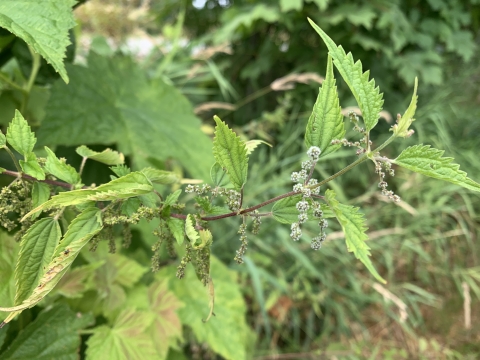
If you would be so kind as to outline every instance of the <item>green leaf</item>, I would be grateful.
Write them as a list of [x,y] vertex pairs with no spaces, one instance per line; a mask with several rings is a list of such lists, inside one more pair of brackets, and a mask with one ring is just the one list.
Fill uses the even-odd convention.
[[186,219],[185,222],[185,233],[192,244],[195,244],[200,238],[198,233],[195,229],[194,224],[193,226],[194,220],[194,219],[192,215],[188,214]]
[[324,156],[337,150],[341,147],[341,144],[331,144],[332,140],[336,139],[340,140],[344,138],[345,134],[345,129],[337,92],[336,81],[334,77],[332,60],[331,56],[328,56],[326,77],[322,84],[316,101],[314,105],[312,113],[309,118],[305,135],[305,144],[308,150],[311,146],[318,146],[322,151],[320,156]]
[[109,168],[119,177],[121,177],[127,175],[131,173],[131,171],[129,167],[125,165],[116,165]]
[[45,180],[45,173],[43,169],[41,168],[39,164],[36,156],[35,153],[31,152],[25,156],[26,161],[20,160],[19,162],[23,172],[26,174],[31,176],[39,180]]
[[215,134],[213,145],[213,154],[218,164],[226,171],[229,176],[230,180],[236,189],[241,189],[245,183],[247,178],[248,164],[248,158],[245,144],[221,119],[214,115],[214,119],[216,123]]
[[[7,130],[6,137],[8,142],[15,150],[21,154],[26,158],[27,154],[31,153],[33,149],[36,142],[35,136],[27,122],[19,111],[15,109],[15,115]],[[1,11],[1,4],[0,6],[0,13]],[[0,17],[1,20],[1,14]]]
[[[32,207],[35,208],[43,204],[44,203],[49,199],[50,195],[50,188],[48,184],[39,182],[34,182],[32,186]],[[32,219],[36,219],[41,213],[40,211],[32,216]]]
[[342,46],[337,46],[327,34],[311,20],[308,19],[311,25],[324,41],[329,51],[330,56],[332,56],[335,65],[343,78],[349,87],[357,102],[361,110],[367,132],[374,128],[378,121],[379,115],[383,105],[383,95],[379,92],[379,88],[375,86],[374,78],[369,81],[369,70],[362,74],[362,64],[359,60],[355,63],[351,53],[346,54]]
[[410,126],[415,119],[413,117],[415,113],[417,104],[417,98],[418,100],[417,92],[418,80],[419,79],[415,78],[414,90],[411,101],[409,106],[400,120],[397,120],[398,124],[394,125],[391,130],[396,136],[405,138],[410,136],[409,130]]
[[246,149],[247,153],[247,155],[250,155],[255,149],[257,147],[261,144],[264,144],[270,147],[272,147],[272,145],[265,141],[261,140],[250,140],[245,142]]
[[6,138],[2,131],[0,129],[0,147],[2,147],[6,145]]
[[280,8],[282,12],[287,12],[291,10],[299,11],[302,9],[303,5],[303,0],[280,0]]
[[210,138],[200,130],[201,120],[194,115],[192,107],[187,98],[181,94],[179,90],[159,79],[150,80],[145,71],[130,58],[120,56],[105,58],[91,51],[88,58],[88,67],[77,65],[66,65],[71,81],[68,86],[60,81],[54,83],[46,110],[47,114],[38,133],[43,145],[78,145],[101,144],[107,145],[116,144],[119,152],[131,157],[135,169],[151,166],[150,159],[163,161],[169,158],[176,158],[193,177],[207,179],[208,175],[208,168],[212,162]]
[[185,305],[178,312],[181,322],[190,327],[200,343],[206,342],[212,350],[225,359],[241,360],[247,358],[246,348],[250,345],[251,333],[245,321],[246,305],[237,281],[237,273],[229,269],[212,255],[211,262],[211,274],[215,287],[215,313],[216,317],[205,323],[201,320],[207,316],[210,306],[209,291],[197,279],[194,271],[187,271],[184,280],[178,281],[175,276],[176,269],[171,267],[165,267],[156,275],[160,279],[169,279],[169,287]]
[[63,180],[70,184],[78,184],[80,181],[80,176],[74,168],[66,163],[59,160],[56,156],[54,152],[50,150],[46,145],[45,149],[47,153],[47,159],[44,167],[47,172],[62,180]]
[[[275,220],[281,223],[286,224],[291,224],[298,221],[299,212],[296,207],[297,203],[302,200],[302,195],[297,195],[289,197],[280,200],[276,202],[272,208],[272,214]],[[327,205],[321,203],[321,209],[324,214],[323,218],[330,218],[335,216]],[[308,211],[309,220],[316,220],[313,216],[313,210],[311,207]]]
[[44,310],[36,317],[34,321],[28,324],[11,343],[9,347],[1,355],[2,360],[25,359],[56,359],[61,360],[78,359],[81,342],[79,330],[86,328],[94,322],[92,314],[83,314],[70,310],[66,304],[58,304],[53,307],[49,307]]
[[33,0],[25,0],[21,1],[13,0],[2,0],[0,3],[0,27],[5,28],[26,42],[32,49],[43,57],[60,75],[65,82],[68,83],[68,77],[63,62],[67,46],[70,44],[68,31],[75,26],[72,10],[75,1],[71,0],[57,1],[59,0],[45,0],[41,1]]
[[108,148],[101,152],[97,152],[90,149],[87,146],[83,145],[75,149],[78,154],[83,157],[97,161],[103,163],[107,165],[119,165],[124,163],[124,156],[123,154]]
[[444,151],[432,148],[428,145],[420,144],[406,148],[396,159],[392,160],[392,163],[413,171],[430,177],[449,182],[476,191],[480,191],[480,185],[467,177],[467,173],[459,169],[459,165],[451,162],[455,159],[448,157],[442,157]]
[[145,174],[145,175],[151,182],[159,184],[171,184],[178,183],[180,179],[179,178],[175,173],[168,171],[155,169],[150,167],[141,170],[141,172]]
[[20,245],[20,250],[15,270],[16,289],[15,304],[19,305],[30,296],[39,283],[46,271],[47,267],[50,262],[61,237],[61,230],[57,220],[49,217],[39,220],[33,224],[22,238]]
[[133,197],[153,191],[153,186],[143,173],[139,172],[134,172],[120,178],[113,180],[94,189],[84,189],[62,192],[55,196],[45,203],[35,208],[23,217],[24,219],[38,211],[45,210],[57,207],[62,207],[81,204],[92,201],[109,201]]
[[173,218],[169,218],[165,221],[169,229],[179,245],[182,245],[184,240],[184,225],[182,220],[181,219]]
[[369,258],[370,254],[369,248],[365,241],[368,240],[366,233],[367,228],[365,224],[365,219],[362,213],[359,212],[359,209],[352,206],[341,204],[336,200],[334,190],[327,190],[325,194],[325,198],[331,209],[332,209],[344,232],[348,251],[354,253],[355,257],[361,261],[375,278],[382,283],[386,283],[386,281],[380,276]]
[[115,282],[127,288],[133,287],[149,269],[146,267],[141,265],[136,261],[133,260],[128,257],[119,254],[115,254],[115,256],[112,256],[110,260],[114,266],[116,270]]
[[[14,274],[16,261],[19,248],[18,243],[13,238],[13,236],[9,236],[6,232],[0,231],[0,280],[0,306],[10,306],[14,304],[15,294],[16,290]],[[0,313],[0,321],[4,319],[8,314]],[[5,333],[5,329],[1,329],[0,334]]]
[[228,187],[228,185],[232,186],[226,172],[218,162],[215,162],[210,171],[210,175],[213,183],[216,187]]
[[[157,356],[154,343],[146,330],[152,323],[153,319],[149,312],[136,310],[133,308],[127,308],[120,313],[112,327],[103,325],[95,328],[93,334],[87,341],[86,360],[93,360],[99,359],[120,360],[127,359],[136,360],[155,359]],[[155,339],[155,341],[162,341],[162,339]]]
[[168,195],[165,200],[164,203],[164,205],[168,206],[169,205],[173,205],[177,202],[180,195],[182,191],[183,190],[179,189],[174,192]]
[[138,209],[140,207],[141,203],[140,199],[136,197],[132,197],[134,198],[129,198],[125,200],[122,204],[121,209],[123,214],[130,216],[135,213]]

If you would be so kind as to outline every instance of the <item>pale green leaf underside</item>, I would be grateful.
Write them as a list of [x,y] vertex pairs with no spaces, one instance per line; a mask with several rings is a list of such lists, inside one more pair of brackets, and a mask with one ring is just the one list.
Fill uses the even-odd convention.
[[70,184],[76,184],[80,182],[80,176],[75,169],[71,166],[63,162],[58,159],[53,151],[46,146],[45,145],[45,149],[47,153],[47,159],[44,167],[47,172],[64,181]]
[[[272,208],[272,214],[275,220],[281,223],[286,224],[291,224],[298,221],[299,212],[296,207],[297,203],[302,200],[302,195],[297,195],[282,199],[276,202]],[[332,212],[327,205],[322,204],[321,208],[323,212],[324,218],[330,218],[335,216]],[[312,207],[308,211],[309,220],[316,220],[313,216]]]
[[434,178],[456,184],[474,191],[480,191],[480,184],[467,177],[467,173],[459,169],[459,165],[451,162],[455,159],[448,157],[442,157],[444,151],[432,148],[428,145],[419,144],[405,149],[396,159],[391,161],[395,164],[415,172]]
[[37,285],[52,257],[55,249],[61,237],[61,229],[57,221],[50,217],[39,220],[33,224],[27,232],[22,238],[20,245],[20,250],[15,270],[16,291],[15,304],[18,305],[30,296],[34,289]]
[[215,162],[210,171],[211,180],[216,187],[226,187],[231,186],[230,180],[226,172],[218,162]]
[[[47,265],[43,268],[42,275],[36,282],[33,287],[33,291],[22,303],[23,308],[28,308],[32,307],[42,300],[55,286],[61,279],[75,259],[85,244],[102,229],[101,212],[97,207],[92,207],[86,209],[71,222],[63,238],[57,245],[49,259]],[[21,308],[18,305],[16,309]]]
[[353,58],[351,53],[346,54],[342,46],[337,46],[331,38],[319,27],[315,24],[312,20],[308,19],[311,25],[324,41],[334,61],[335,65],[352,92],[361,110],[367,132],[370,131],[378,123],[379,114],[382,109],[383,103],[383,95],[379,92],[379,88],[375,86],[374,78],[369,81],[369,71],[362,73],[362,65],[360,61],[354,62]]
[[261,140],[249,140],[245,142],[246,151],[247,155],[250,155],[260,144],[264,144],[270,147],[272,147],[272,145],[265,141]]
[[87,146],[83,145],[75,149],[78,154],[83,157],[97,161],[103,163],[107,165],[119,165],[124,163],[124,156],[123,154],[108,148],[101,152],[97,152],[90,149]]
[[8,142],[14,149],[25,157],[32,151],[36,142],[35,136],[27,122],[19,111],[15,109],[15,115],[11,123],[9,124],[6,135],[6,138]]
[[332,140],[336,139],[341,140],[345,135],[345,129],[338,96],[335,77],[334,79],[332,59],[330,55],[328,59],[326,77],[322,84],[312,112],[309,118],[305,135],[305,142],[307,149],[313,146],[319,147],[322,151],[320,156],[324,156],[337,150],[341,147],[341,144],[331,144]]
[[84,189],[62,192],[52,198],[48,201],[26,214],[24,219],[38,211],[49,209],[57,207],[62,207],[81,204],[92,201],[110,201],[120,199],[124,199],[152,192],[153,188],[152,184],[144,174],[140,172],[133,172],[127,175],[111,181],[94,189]]
[[326,200],[330,207],[332,209],[344,232],[348,251],[354,253],[355,257],[361,261],[375,278],[382,283],[387,283],[378,273],[371,261],[369,248],[365,241],[368,240],[366,233],[367,228],[365,224],[365,218],[358,208],[352,206],[341,204],[335,199],[335,192],[331,190],[327,190],[325,194]]
[[75,22],[72,11],[72,7],[76,2],[72,0],[64,0],[60,1],[56,0],[2,0],[0,3],[0,26],[6,29],[22,39],[36,52],[46,59],[60,75],[65,82],[68,83],[68,78],[63,61],[67,47],[70,43],[68,31],[75,26]]
[[199,235],[197,231],[195,229],[193,223],[194,225],[194,220],[192,215],[188,213],[185,223],[185,232],[188,238],[192,244],[195,244],[199,239]]
[[180,179],[179,179],[178,175],[173,172],[162,170],[157,169],[149,167],[150,168],[145,168],[140,171],[151,181],[151,182],[159,184],[171,184],[178,183]]
[[405,137],[409,136],[408,131],[410,126],[415,119],[413,117],[415,113],[417,105],[418,96],[417,95],[418,79],[415,77],[414,90],[411,101],[407,109],[404,114],[398,122],[399,123],[392,127],[394,134],[400,137]]
[[214,119],[216,123],[215,134],[213,145],[213,153],[217,162],[227,173],[232,183],[236,189],[241,189],[245,183],[247,178],[248,164],[247,150],[245,144],[221,119],[214,115]]
[[19,160],[20,165],[22,170],[25,174],[29,175],[39,180],[45,180],[45,173],[43,169],[41,168],[39,164],[36,156],[35,153],[31,152],[26,155],[26,160]]

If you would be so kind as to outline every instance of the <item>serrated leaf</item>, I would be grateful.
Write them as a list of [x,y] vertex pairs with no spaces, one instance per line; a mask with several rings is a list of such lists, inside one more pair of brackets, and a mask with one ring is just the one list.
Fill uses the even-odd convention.
[[[36,281],[34,285],[33,290],[28,297],[23,299],[21,306],[24,308],[28,308],[32,307],[42,300],[55,286],[61,279],[75,259],[85,244],[102,229],[101,210],[95,207],[90,207],[85,210],[76,217],[70,224],[63,238],[55,248],[47,263],[42,262],[41,276]],[[11,320],[9,316],[5,321]],[[4,309],[1,311],[9,311]],[[16,301],[17,305],[20,302]]]
[[0,27],[5,28],[26,42],[32,49],[43,57],[60,75],[65,82],[68,83],[68,78],[63,61],[67,47],[70,43],[68,31],[75,26],[72,8],[76,1],[70,0],[59,1],[57,0],[45,0],[41,1],[33,0],[25,0],[21,1],[13,0],[2,0],[0,3]]
[[86,328],[94,322],[94,317],[90,314],[83,314],[70,310],[66,304],[57,304],[52,307],[48,307],[39,314],[35,319],[22,329],[6,350],[1,355],[2,360],[25,359],[60,359],[65,360],[78,358],[81,341],[79,330]]
[[[272,214],[275,220],[281,223],[286,224],[291,224],[298,221],[299,212],[296,207],[297,203],[302,200],[302,195],[297,195],[289,197],[280,200],[275,203],[272,208]],[[329,218],[334,217],[334,215],[327,205],[321,203],[321,209],[324,214],[323,218]],[[315,220],[312,209],[311,207],[308,211],[309,220]]]
[[414,90],[410,104],[404,114],[398,122],[398,124],[394,125],[391,130],[393,131],[396,136],[401,137],[406,137],[410,136],[409,132],[409,128],[412,123],[415,119],[413,117],[415,113],[416,109],[418,96],[417,95],[418,78],[416,76],[414,86]]
[[83,145],[75,149],[78,154],[83,157],[97,161],[103,163],[107,165],[119,165],[124,163],[124,156],[123,154],[108,148],[101,152],[97,152],[90,149],[87,146]]
[[25,157],[25,161],[21,160],[19,160],[20,165],[24,173],[33,177],[37,179],[38,180],[45,180],[45,173],[43,169],[41,168],[39,164],[36,156],[35,153],[31,152],[32,153],[28,153]]
[[185,232],[188,238],[192,244],[195,244],[199,239],[199,235],[197,231],[195,229],[193,223],[194,223],[194,219],[192,215],[188,214],[186,219],[185,222]]
[[[17,242],[13,238],[13,236],[9,236],[6,232],[0,230],[0,280],[0,305],[5,306],[10,306],[14,304],[15,294],[16,290],[14,274],[19,247]],[[4,319],[8,314],[0,313],[0,321]],[[5,333],[6,329],[2,329],[0,333]]]
[[272,147],[272,145],[265,141],[261,140],[250,140],[245,142],[246,151],[247,155],[250,155],[260,144],[264,144],[270,147]]
[[165,200],[164,203],[164,205],[168,206],[169,205],[174,205],[177,201],[182,191],[183,190],[179,189],[174,192],[168,195]]
[[153,186],[143,173],[139,172],[134,172],[120,178],[113,180],[94,189],[84,189],[62,192],[55,196],[45,203],[35,208],[23,217],[24,219],[39,211],[58,207],[62,207],[81,204],[92,201],[92,199],[96,199],[101,198],[106,201],[130,198],[153,191]]
[[129,288],[133,287],[149,269],[146,267],[141,265],[136,261],[120,254],[116,254],[109,259],[114,266],[116,270],[115,278],[115,282],[119,284],[124,287]]
[[333,65],[331,56],[328,57],[326,77],[322,84],[316,101],[314,105],[312,113],[309,118],[305,135],[305,144],[307,149],[313,146],[319,147],[322,151],[320,156],[324,156],[337,150],[341,147],[341,144],[331,144],[332,140],[336,139],[340,140],[344,138],[345,134],[345,130],[343,118],[340,107],[335,78],[333,72]]
[[178,183],[180,179],[179,179],[178,175],[172,172],[163,170],[160,170],[149,167],[150,168],[145,168],[140,171],[145,174],[145,175],[151,182],[159,184],[171,184]]
[[361,110],[367,132],[374,128],[378,121],[379,115],[383,105],[383,95],[375,85],[374,79],[369,80],[369,71],[362,73],[362,64],[360,61],[354,62],[353,57],[351,53],[346,54],[342,46],[337,46],[331,38],[319,27],[315,24],[312,20],[308,19],[311,25],[321,37],[326,45],[333,60],[342,77],[348,85],[358,104]]
[[230,180],[226,172],[218,162],[215,162],[210,171],[210,175],[213,183],[216,187],[226,187],[231,186]]
[[392,163],[421,174],[434,178],[445,181],[476,191],[480,191],[480,185],[467,177],[467,173],[459,169],[459,165],[451,162],[455,159],[448,157],[442,157],[444,151],[432,148],[428,145],[420,144],[406,148],[396,159],[392,160]]
[[61,237],[61,230],[58,221],[50,217],[36,221],[29,229],[22,238],[20,245],[20,250],[15,270],[16,289],[15,304],[19,305],[30,296],[47,270],[47,267],[50,262]]
[[187,98],[177,89],[159,79],[150,79],[146,72],[132,59],[125,56],[103,57],[90,51],[88,58],[88,66],[67,64],[67,69],[71,80],[68,86],[58,80],[53,84],[49,101],[46,108],[47,115],[37,133],[43,145],[58,145],[73,146],[95,144],[111,145],[116,144],[118,150],[129,157],[137,170],[151,165],[152,161],[164,161],[169,158],[174,158],[196,178],[208,179],[208,167],[213,162],[210,138],[200,130],[201,121],[193,112],[192,106]]
[[355,257],[361,261],[375,278],[382,283],[387,283],[378,273],[371,261],[369,248],[365,241],[369,239],[366,234],[367,229],[364,216],[359,210],[359,209],[352,206],[341,204],[336,200],[334,190],[327,190],[325,194],[325,198],[328,204],[333,211],[344,232],[348,251],[354,253]]
[[129,198],[124,201],[123,202],[121,207],[122,213],[123,214],[129,216],[130,216],[136,212],[140,206],[141,204],[141,200],[136,197],[132,197],[134,198]]
[[0,129],[0,147],[2,147],[6,145],[6,138],[2,131]]
[[[245,321],[246,305],[237,281],[238,274],[227,267],[212,255],[211,262],[211,275],[215,284],[215,313],[216,317],[205,323],[202,321],[208,313],[210,306],[210,300],[209,291],[197,280],[194,271],[187,271],[185,277],[182,281],[177,281],[175,274],[176,269],[171,267],[165,267],[157,273],[157,278],[169,279],[169,287],[185,305],[177,311],[182,323],[191,328],[197,340],[201,343],[206,342],[212,350],[225,359],[240,360],[246,359],[251,333]],[[218,319],[221,319],[222,326],[218,326]]]
[[[48,184],[39,182],[34,182],[32,186],[32,207],[35,208],[43,204],[44,203],[49,199],[50,195],[50,188]],[[36,219],[41,213],[40,211],[32,216],[32,219]]]
[[248,160],[245,144],[221,119],[214,115],[214,119],[216,123],[215,132],[215,136],[213,144],[213,154],[217,162],[227,173],[231,182],[236,189],[241,189],[247,180]]
[[[145,330],[152,324],[153,320],[148,311],[140,311],[133,308],[127,308],[120,313],[111,328],[104,325],[95,328],[93,334],[87,341],[86,360],[93,360],[99,359],[120,360],[127,359],[136,360],[155,359],[157,356],[152,338]],[[162,339],[154,339],[158,342]]]
[[168,218],[166,221],[167,226],[176,240],[179,245],[182,245],[184,240],[184,225],[182,220],[180,219],[172,218]]
[[47,172],[64,181],[70,184],[78,184],[80,181],[80,176],[75,169],[71,166],[63,162],[58,159],[53,151],[46,146],[45,145],[45,150],[47,153],[47,159],[44,167]]
[[118,176],[116,177],[122,177],[131,173],[131,169],[127,166],[125,165],[116,165],[109,168]]
[[25,157],[32,151],[36,142],[35,136],[27,122],[19,111],[15,109],[15,115],[7,130],[6,137],[7,141],[14,149]]

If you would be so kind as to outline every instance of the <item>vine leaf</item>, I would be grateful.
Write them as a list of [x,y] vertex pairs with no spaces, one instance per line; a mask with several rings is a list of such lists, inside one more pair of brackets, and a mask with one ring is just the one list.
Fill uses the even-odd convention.
[[[60,229],[57,221],[50,218],[42,219],[35,224],[40,223],[45,220],[49,220],[47,224],[56,224],[58,233],[51,231],[48,238],[55,239],[56,245],[52,250],[53,239],[41,261],[37,261],[36,266],[36,277],[30,276],[33,281],[30,286],[22,291],[21,295],[17,294],[15,303],[21,306],[17,306],[10,308],[0,308],[1,311],[14,311],[5,320],[5,324],[9,321],[21,310],[32,307],[42,300],[55,286],[61,279],[75,259],[85,244],[102,229],[101,212],[97,207],[89,207],[77,216],[70,224],[62,240],[59,243],[60,235]],[[33,265],[24,263],[21,267],[17,264],[16,274],[20,272],[25,273],[26,268],[30,269]],[[26,239],[33,239],[38,242],[44,237],[46,232],[44,231],[35,237],[29,236]],[[19,256],[19,265],[22,257],[22,247]],[[16,283],[20,283],[26,279],[18,279]],[[35,257],[30,256],[31,262],[35,261]],[[25,236],[29,235],[29,230]]]
[[70,184],[78,184],[80,181],[80,176],[76,170],[71,166],[63,162],[58,159],[53,151],[46,146],[45,145],[45,149],[47,153],[47,159],[44,167],[47,172],[64,181]]
[[311,146],[318,146],[322,151],[320,156],[324,156],[337,150],[341,147],[341,144],[331,144],[332,140],[337,139],[342,139],[345,135],[345,129],[337,92],[336,81],[334,77],[332,57],[328,56],[326,77],[321,86],[317,99],[314,105],[312,113],[309,118],[305,135],[305,144],[308,150]]
[[[280,200],[275,203],[272,208],[272,214],[275,220],[283,224],[291,224],[298,221],[299,210],[295,207],[297,203],[302,200],[302,195],[296,195],[294,196],[288,197]],[[330,218],[335,216],[326,204],[321,204],[321,209],[323,212],[323,218]],[[309,219],[315,219],[313,216],[313,210],[310,206],[308,213]]]
[[159,184],[171,184],[178,183],[180,179],[179,179],[178,175],[173,172],[163,170],[155,169],[151,167],[149,167],[141,170],[141,171],[151,182]]
[[123,164],[125,159],[123,154],[108,148],[101,152],[97,152],[90,149],[87,146],[83,145],[76,148],[76,153],[83,157],[90,159],[103,163],[107,165],[119,165]]
[[355,257],[361,261],[375,278],[382,283],[386,283],[386,281],[380,276],[370,260],[370,249],[365,242],[368,238],[366,234],[365,218],[358,208],[352,206],[341,204],[336,200],[334,190],[327,190],[325,194],[325,198],[328,204],[333,211],[344,232],[348,251],[354,253]]
[[418,79],[415,77],[414,90],[411,101],[407,109],[402,117],[398,120],[398,124],[396,124],[390,129],[396,136],[405,138],[410,136],[409,129],[410,126],[415,119],[413,117],[415,113],[417,105],[417,100],[418,98],[417,93]]
[[214,115],[214,119],[216,123],[215,134],[213,145],[213,153],[216,160],[219,165],[224,168],[229,177],[231,182],[236,189],[241,189],[245,183],[247,178],[248,164],[247,150],[244,142],[218,117]]
[[[130,307],[123,310],[116,319],[112,327],[104,325],[95,328],[93,334],[87,341],[87,346],[86,355],[87,359],[153,359],[158,358],[153,340],[146,330],[150,327],[154,320],[150,312],[140,310]],[[161,341],[159,338],[154,341]]]
[[333,40],[319,27],[310,19],[308,19],[311,25],[324,41],[334,62],[342,77],[348,85],[358,104],[361,110],[367,132],[374,128],[378,121],[379,115],[383,105],[383,94],[379,92],[379,88],[375,86],[374,78],[369,81],[369,71],[362,73],[362,64],[360,61],[354,62],[353,57],[351,53],[346,54],[342,46],[337,46]]
[[15,115],[13,119],[10,123],[7,130],[6,134],[6,138],[8,142],[16,151],[24,156],[27,161],[27,155],[32,152],[33,149],[36,142],[35,136],[27,122],[19,111],[15,109]]
[[[47,201],[49,199],[50,195],[50,186],[45,183],[38,182],[34,182],[32,186],[32,207],[35,208],[41,205]],[[32,219],[36,219],[41,213],[40,211],[32,216]]]
[[37,212],[57,207],[64,207],[73,205],[77,205],[93,201],[109,201],[128,198],[152,192],[153,188],[152,184],[144,174],[140,172],[133,172],[129,174],[111,181],[94,189],[82,189],[59,193],[58,195],[52,197],[50,200],[35,208],[25,215],[22,221]]
[[67,47],[70,43],[68,31],[75,26],[75,21],[73,15],[72,8],[75,3],[75,0],[66,0],[62,1],[54,0],[45,0],[41,1],[33,0],[2,0],[0,3],[0,27],[5,28],[23,40],[36,52],[47,60],[67,84],[69,80],[63,61]]
[[41,168],[39,164],[36,156],[35,153],[31,152],[25,156],[25,161],[23,160],[19,160],[20,165],[22,170],[25,174],[29,175],[39,180],[45,180],[45,173],[43,169]]
[[428,145],[420,144],[406,148],[396,159],[392,160],[392,163],[413,171],[430,177],[449,182],[476,191],[480,191],[480,184],[467,177],[467,173],[459,169],[459,165],[451,162],[455,159],[448,157],[441,157],[445,151],[432,148]]

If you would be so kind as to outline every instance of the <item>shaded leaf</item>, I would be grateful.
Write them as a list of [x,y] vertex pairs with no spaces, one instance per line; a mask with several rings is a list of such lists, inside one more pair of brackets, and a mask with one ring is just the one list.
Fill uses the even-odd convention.
[[392,163],[421,174],[434,178],[456,184],[474,191],[480,191],[480,185],[467,177],[467,173],[459,169],[459,165],[451,162],[455,159],[448,157],[442,157],[444,151],[432,148],[428,145],[420,144],[406,148],[396,159],[392,160]]
[[180,195],[182,191],[183,190],[179,189],[174,192],[168,195],[165,200],[164,203],[164,205],[173,205],[177,202]]
[[181,219],[173,218],[167,218],[166,221],[168,228],[176,240],[179,245],[182,245],[184,240],[184,224],[182,220]]
[[325,198],[331,209],[332,209],[344,232],[348,251],[354,253],[355,257],[361,261],[375,278],[382,283],[386,283],[386,281],[380,276],[370,260],[370,253],[369,248],[365,241],[369,239],[366,233],[367,229],[364,216],[359,210],[359,209],[352,206],[341,204],[336,200],[334,190],[327,190],[325,194]]
[[[32,152],[33,149],[36,142],[35,136],[27,122],[19,111],[15,109],[15,115],[11,123],[9,124],[6,135],[6,138],[8,142],[15,150],[21,154],[26,158],[28,154]],[[0,6],[0,13],[1,11],[1,4]],[[1,20],[1,14],[0,17]]]
[[311,20],[308,19],[311,25],[324,41],[334,62],[342,77],[348,85],[358,104],[361,110],[367,132],[374,128],[378,121],[379,115],[383,105],[383,94],[379,92],[379,88],[375,86],[374,78],[369,81],[369,71],[363,73],[361,61],[354,62],[353,58],[351,53],[346,54],[342,46],[337,46],[327,34]]
[[409,131],[410,126],[415,119],[413,117],[416,110],[418,97],[417,94],[418,79],[415,77],[414,90],[411,101],[407,109],[401,119],[397,121],[399,123],[392,127],[391,131],[393,131],[396,136],[402,137],[406,137],[410,136]]
[[200,238],[198,233],[195,229],[194,224],[194,219],[192,215],[188,214],[186,219],[185,222],[185,233],[192,244],[195,244]]
[[[50,195],[50,188],[48,184],[39,182],[34,182],[32,186],[32,207],[35,208],[43,204],[44,203],[49,199]],[[32,219],[36,219],[41,213],[40,211],[32,216]]]
[[2,131],[0,129],[0,147],[2,147],[6,145],[6,138]]
[[215,162],[210,171],[211,180],[216,187],[226,187],[231,186],[230,180],[226,172],[218,162]]
[[119,165],[124,163],[124,156],[123,154],[108,148],[101,152],[97,152],[90,149],[87,146],[83,145],[75,149],[78,154],[83,157],[97,161],[103,163],[107,165]]
[[[0,305],[5,306],[10,306],[14,304],[15,294],[15,281],[14,274],[16,261],[19,248],[18,243],[10,236],[6,232],[0,231],[0,280]],[[5,313],[0,313],[0,322],[9,314]],[[6,332],[6,330],[2,328],[0,335]]]
[[255,149],[257,147],[261,144],[264,144],[270,147],[272,147],[272,145],[265,141],[261,140],[250,140],[245,142],[246,151],[247,155],[250,155]]
[[248,162],[247,152],[245,144],[221,119],[214,115],[214,119],[216,123],[215,132],[215,136],[213,144],[213,153],[217,162],[227,173],[232,183],[236,189],[241,189],[247,180]]
[[341,144],[331,144],[332,140],[336,139],[340,140],[344,138],[345,134],[345,129],[337,92],[336,83],[333,72],[332,58],[329,55],[328,59],[326,77],[322,84],[316,101],[314,105],[312,113],[309,118],[305,135],[305,144],[308,150],[311,146],[318,146],[322,151],[320,156],[324,156],[337,150],[341,147]]

